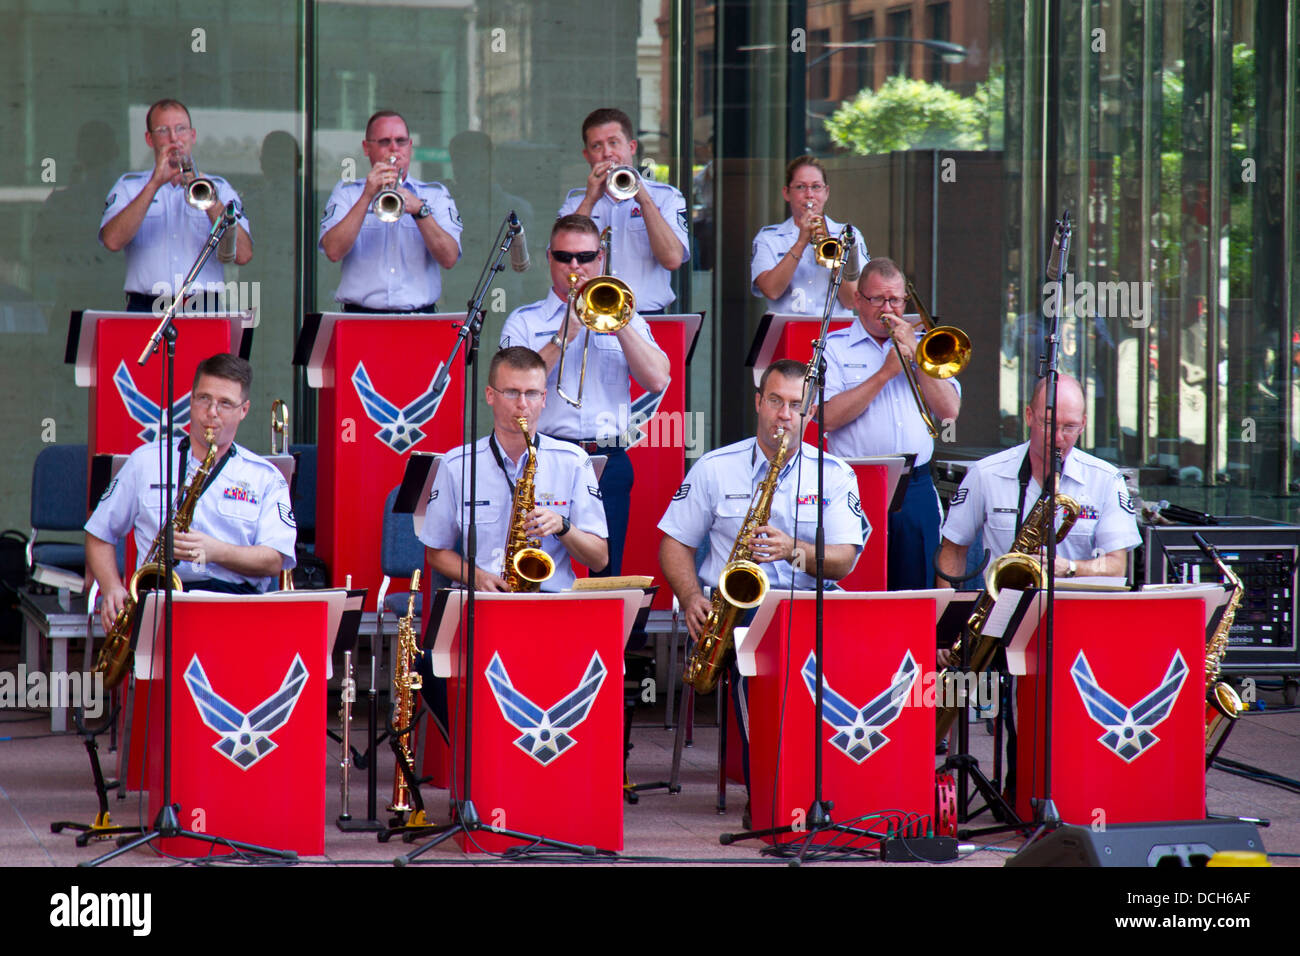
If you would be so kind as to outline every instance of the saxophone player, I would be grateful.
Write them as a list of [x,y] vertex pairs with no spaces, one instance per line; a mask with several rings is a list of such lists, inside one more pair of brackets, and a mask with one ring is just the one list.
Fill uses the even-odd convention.
[[[596,475],[588,455],[581,447],[537,433],[536,426],[547,399],[547,369],[543,358],[531,349],[515,346],[499,350],[490,362],[485,398],[493,414],[493,432],[471,445],[461,446],[445,454],[437,473],[420,539],[426,546],[430,567],[455,582],[470,583],[482,591],[509,591],[503,572],[503,561],[513,521],[523,520],[525,533],[554,560],[554,573],[540,585],[545,592],[569,589],[574,580],[570,557],[593,570],[601,570],[608,561],[606,521]],[[523,477],[530,455],[518,420],[523,417],[536,454],[535,507],[523,517],[511,512],[516,484]],[[471,577],[464,558],[467,516],[465,490],[469,480],[469,455],[477,455],[476,500],[477,565]]]
[[[777,450],[781,430],[801,437],[806,421],[799,416],[805,365],[788,359],[775,362],[764,371],[755,399],[758,424],[755,437],[707,453],[692,467],[661,520],[660,564],[680,604],[691,636],[698,639],[710,611],[710,600],[703,595],[702,584],[716,587],[720,571],[730,555],[757,488]],[[751,559],[762,567],[773,589],[815,589],[815,536],[817,520],[817,451],[811,444],[799,443],[788,456],[777,481],[768,522],[758,526],[747,544]],[[871,528],[861,509],[856,478],[850,466],[829,454],[825,460],[825,578],[831,583],[851,573]],[[744,763],[748,779],[748,730],[743,683],[733,671],[733,697],[745,746]],[[697,575],[696,550],[706,546],[707,554]]]

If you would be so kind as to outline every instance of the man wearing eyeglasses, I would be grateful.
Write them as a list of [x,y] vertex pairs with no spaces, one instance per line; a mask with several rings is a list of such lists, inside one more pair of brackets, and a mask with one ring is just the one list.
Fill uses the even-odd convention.
[[[1082,387],[1071,375],[1060,374],[1057,397],[1057,430],[1054,447],[1062,460],[1059,492],[1077,500],[1081,508],[1080,518],[1056,550],[1055,571],[1058,577],[1093,576],[1124,577],[1127,573],[1127,552],[1140,543],[1134,507],[1123,479],[1114,466],[1074,447],[1086,427],[1086,407]],[[937,565],[943,573],[956,577],[965,573],[967,550],[979,534],[992,558],[1009,552],[1021,521],[1038,501],[1047,469],[1043,455],[1046,431],[1045,378],[1038,381],[1026,410],[1030,441],[973,463],[950,503]]]
[[[252,259],[250,226],[236,192],[224,178],[208,173],[182,173],[181,159],[191,156],[198,136],[186,107],[177,100],[163,99],[153,104],[146,113],[145,143],[152,149],[156,161],[152,171],[127,172],[117,180],[107,198],[99,230],[99,240],[109,251],[125,251],[127,268],[124,285],[127,311],[164,311],[204,245],[213,225],[231,200],[236,202],[239,212],[232,245],[226,241],[208,260],[191,287],[193,294],[211,290],[213,295],[224,287],[222,260],[244,265]],[[187,203],[187,187],[199,174],[213,182],[217,199],[203,212]]]
[[612,273],[628,284],[636,298],[638,311],[643,315],[661,314],[676,299],[670,285],[671,273],[691,259],[684,197],[674,186],[643,179],[634,197],[616,201],[607,191],[610,173],[615,167],[634,165],[637,147],[630,118],[620,109],[602,108],[592,112],[582,122],[583,156],[591,168],[586,184],[569,192],[556,218],[577,214],[595,221],[598,232],[608,226],[611,230]]
[[[441,271],[453,268],[460,256],[461,219],[449,191],[440,183],[416,181],[408,175],[413,147],[407,124],[397,112],[381,110],[370,117],[361,147],[372,167],[364,180],[344,179],[332,190],[320,224],[319,247],[331,262],[342,261],[341,280],[335,297],[345,311],[364,313],[435,312],[442,288]],[[383,222],[373,210],[375,197],[386,188],[396,189],[403,204],[396,222]]]
[[[574,316],[568,323],[567,337],[564,330],[571,276],[576,277],[579,291],[584,283],[604,272],[597,225],[588,217],[574,214],[560,218],[553,227],[548,248],[552,286],[545,300],[516,309],[506,320],[500,340],[501,346],[525,346],[538,352],[545,363],[551,400],[540,413],[539,428],[546,435],[581,444],[590,453],[608,456],[600,481],[609,531],[609,575],[620,575],[634,476],[623,433],[630,419],[630,377],[648,392],[662,392],[671,378],[668,356],[658,347],[644,318],[635,313],[629,323],[614,333],[591,333],[585,381],[581,389],[581,407],[575,407],[558,394],[560,386],[572,400],[578,400],[587,330]],[[564,356],[564,382],[557,380],[562,349]]]
[[[198,364],[192,388],[190,434],[176,436],[173,502],[177,502],[207,454],[206,429],[212,428],[218,455],[196,506],[190,531],[174,533],[175,567],[186,589],[252,594],[272,589],[280,572],[295,567],[296,524],[287,483],[276,466],[234,443],[238,426],[248,414],[252,371],[248,361],[230,354],[217,354]],[[121,609],[127,592],[117,568],[115,544],[134,530],[138,567],[156,539],[165,510],[162,445],[156,442],[136,448],[107,488],[85,526],[87,567],[99,583],[103,598],[100,615],[107,630]]]
[[[554,573],[539,588],[547,592],[571,589],[574,579],[570,557],[595,571],[603,568],[608,558],[606,521],[595,473],[589,457],[580,447],[538,433],[538,421],[547,403],[546,364],[534,351],[521,347],[506,347],[496,353],[490,362],[485,398],[493,413],[493,430],[487,437],[448,452],[439,465],[420,537],[432,568],[455,582],[472,583],[477,591],[508,591],[503,562],[512,520],[515,488],[528,462],[527,441],[533,444],[538,459],[534,478],[535,506],[526,517],[525,530],[554,561]],[[466,562],[470,455],[477,456],[475,487],[476,566],[472,578]],[[520,417],[528,422],[527,440],[519,425]]]
[[[837,237],[845,225],[825,216],[824,209],[830,195],[824,168],[816,157],[804,154],[787,165],[782,195],[789,205],[792,215],[783,223],[763,227],[755,237],[752,248],[751,273],[753,295],[768,300],[770,312],[780,314],[823,315],[831,276],[830,270],[818,264],[811,239],[815,221],[821,218],[828,236]],[[845,317],[852,315],[855,276],[845,274],[831,315]],[[859,267],[870,259],[860,231],[854,230],[854,241],[858,251]]]

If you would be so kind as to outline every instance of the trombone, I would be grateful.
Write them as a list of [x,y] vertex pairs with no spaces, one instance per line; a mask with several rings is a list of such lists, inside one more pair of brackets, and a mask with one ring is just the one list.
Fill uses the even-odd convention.
[[[907,296],[911,299],[920,317],[920,325],[924,333],[916,348],[915,354],[916,366],[925,374],[937,379],[947,379],[960,373],[969,364],[971,353],[970,339],[964,332],[952,326],[935,327],[931,315],[925,307],[910,279],[905,279]],[[911,362],[904,360],[897,339],[893,339],[894,347],[921,417],[931,437],[939,437],[939,428],[922,394]]]
[[217,200],[217,190],[212,180],[205,177],[196,177],[194,164],[191,154],[185,153],[179,157],[179,164],[186,191],[186,201],[197,210],[206,211]]
[[[402,217],[404,206],[404,199],[397,190],[395,181],[377,194],[373,202],[373,211],[377,218],[386,223],[395,223]],[[392,154],[388,162],[396,168],[397,157]],[[398,175],[400,179],[400,169]]]
[[[568,275],[569,287],[565,319],[560,332],[561,344],[556,380],[556,389],[561,398],[576,409],[581,407],[591,332],[610,333],[619,331],[630,322],[635,310],[635,298],[628,284],[608,274],[594,277],[578,287],[579,275],[575,272]],[[588,329],[584,338],[583,353],[577,398],[570,397],[563,389],[563,372],[568,343],[569,322],[572,315]],[[602,235],[602,245],[607,240]]]

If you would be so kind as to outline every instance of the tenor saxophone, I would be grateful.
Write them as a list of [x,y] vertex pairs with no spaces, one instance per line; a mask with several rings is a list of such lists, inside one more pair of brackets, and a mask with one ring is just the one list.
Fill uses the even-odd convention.
[[535,509],[535,476],[537,465],[536,451],[530,439],[527,418],[519,417],[517,421],[523,434],[528,456],[524,471],[515,487],[510,528],[507,538],[503,566],[503,575],[511,592],[537,592],[541,584],[554,573],[554,562],[550,555],[541,549],[539,539],[530,539],[525,530],[527,515]]
[[742,612],[761,604],[770,585],[762,568],[752,560],[749,541],[757,527],[768,522],[777,481],[787,455],[789,432],[781,431],[778,450],[756,492],[727,562],[720,573],[718,586],[713,590],[710,613],[683,671],[683,682],[692,686],[698,693],[707,694],[714,690],[720,678],[723,661],[733,642],[733,629]]
[[[106,634],[104,642],[99,651],[92,672],[104,674],[104,687],[115,688],[127,674],[132,657],[132,641],[135,629],[135,617],[141,591],[158,590],[164,577],[162,554],[167,528],[160,530],[144,560],[129,580],[128,593],[123,606]],[[215,429],[209,428],[204,431],[208,452],[183,493],[173,518],[173,531],[183,533],[189,531],[197,503],[216,460]],[[182,582],[174,569],[171,574],[173,591],[183,592]]]
[[[970,643],[969,673],[980,674],[989,666],[999,645],[998,639],[984,634],[984,626],[1002,588],[1018,590],[1042,589],[1045,576],[1038,555],[1045,546],[1057,507],[1066,513],[1056,534],[1057,543],[1062,542],[1080,516],[1081,509],[1076,500],[1062,493],[1053,497],[1041,496],[1021,526],[1010,551],[994,560],[986,572],[986,587],[967,623],[967,639]],[[936,720],[936,741],[945,738],[962,707],[955,702],[957,674],[950,670],[942,676]],[[959,639],[952,647],[952,652],[959,652],[962,643]]]

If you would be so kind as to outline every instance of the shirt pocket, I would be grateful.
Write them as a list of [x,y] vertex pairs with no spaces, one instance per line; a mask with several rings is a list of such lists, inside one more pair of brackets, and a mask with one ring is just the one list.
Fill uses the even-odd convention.
[[1014,537],[1016,525],[1016,515],[1009,511],[994,511],[986,516],[986,523],[990,529],[1006,536],[1008,540]]
[[725,538],[733,541],[739,533],[749,509],[751,502],[751,496],[747,495],[743,498],[724,498],[717,503],[714,508],[715,525]]
[[602,383],[613,385],[621,384],[626,385],[629,379],[629,368],[618,337],[612,333],[592,333],[591,345],[595,355],[591,358],[599,364],[598,377]]

